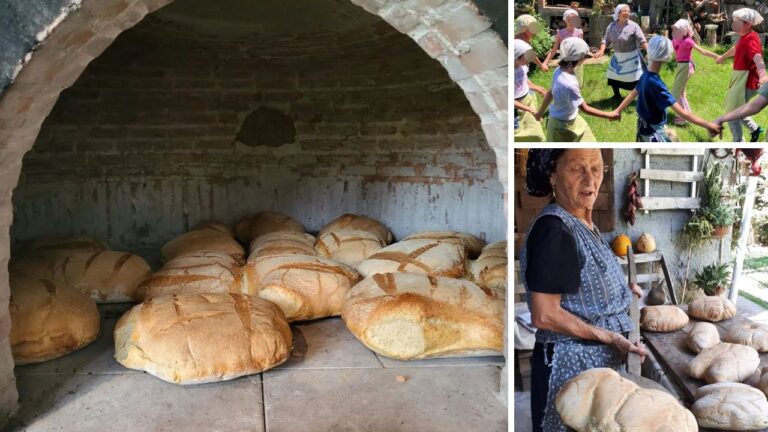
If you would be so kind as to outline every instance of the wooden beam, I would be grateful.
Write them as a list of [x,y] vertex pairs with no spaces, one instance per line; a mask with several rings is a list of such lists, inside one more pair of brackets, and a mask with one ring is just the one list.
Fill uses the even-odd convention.
[[670,170],[648,169],[640,169],[640,178],[644,179],[677,182],[684,182],[688,183],[692,182],[701,181],[705,178],[703,172],[678,171]]
[[[634,262],[640,264],[638,263],[643,263],[657,261],[661,260],[662,254],[660,251],[655,251],[650,253],[640,253],[634,254]],[[620,264],[624,265],[628,264],[627,257],[616,257]]]
[[[632,293],[630,293],[631,298],[630,313],[630,317],[633,323],[633,329],[631,330],[628,338],[631,343],[636,344],[640,342],[640,331],[638,298]],[[641,375],[641,360],[638,354],[629,352],[627,358],[627,369],[630,374]],[[637,274],[632,247],[628,245],[627,249],[628,271],[628,283],[638,283],[637,279]]]
[[663,148],[659,149],[641,149],[641,153],[645,154],[654,155],[680,155],[701,156],[705,155],[706,149],[702,148]]
[[671,198],[667,197],[641,197],[642,209],[646,211],[651,210],[664,210],[687,209],[697,209],[701,207],[701,198],[679,197],[675,197]]

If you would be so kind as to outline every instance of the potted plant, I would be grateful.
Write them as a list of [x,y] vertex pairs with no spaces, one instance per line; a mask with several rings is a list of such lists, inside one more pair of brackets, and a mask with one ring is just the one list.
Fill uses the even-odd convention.
[[712,237],[717,238],[722,238],[727,234],[735,221],[735,216],[733,208],[722,203],[720,203],[715,207],[710,209],[706,209],[705,214],[706,219],[710,222],[713,227]]
[[712,264],[703,267],[701,271],[696,274],[694,283],[708,296],[723,295],[730,278],[730,272],[727,264],[716,265]]
[[694,215],[683,228],[683,235],[684,237],[690,245],[700,246],[704,241],[710,239],[713,232],[713,227],[707,218],[700,215]]

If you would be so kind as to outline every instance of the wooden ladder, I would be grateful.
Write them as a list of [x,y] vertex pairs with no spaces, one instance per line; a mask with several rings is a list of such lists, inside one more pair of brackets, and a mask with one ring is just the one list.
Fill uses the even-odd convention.
[[[640,179],[644,181],[644,189],[641,201],[643,210],[645,214],[653,210],[669,210],[686,209],[692,211],[701,207],[701,198],[697,198],[697,182],[704,180],[704,173],[699,170],[699,158],[705,156],[705,149],[640,149],[645,156],[644,167],[640,172]],[[690,197],[657,197],[651,196],[651,180],[661,181],[690,183]],[[690,171],[655,169],[651,167],[651,155],[678,156],[693,157]]]

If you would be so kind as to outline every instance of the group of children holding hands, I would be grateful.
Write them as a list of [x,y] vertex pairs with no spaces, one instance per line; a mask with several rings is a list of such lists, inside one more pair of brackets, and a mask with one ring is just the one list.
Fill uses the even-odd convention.
[[[688,20],[681,19],[672,26],[672,40],[660,35],[653,36],[647,42],[647,62],[642,61],[642,72],[637,81],[630,83],[634,88],[613,111],[607,112],[592,107],[582,98],[583,64],[590,52],[580,27],[581,20],[576,11],[567,9],[563,17],[567,26],[556,34],[555,43],[544,61],[545,67],[556,51],[560,52],[559,67],[555,70],[550,91],[535,85],[528,78],[528,65],[532,62],[541,64],[528,41],[537,30],[526,16],[518,17],[514,42],[515,92],[515,141],[594,142],[595,137],[580,113],[610,120],[619,120],[622,111],[636,99],[637,126],[636,140],[648,142],[671,142],[667,127],[667,108],[676,113],[675,125],[683,125],[686,121],[706,129],[712,137],[722,134],[723,123],[728,124],[735,142],[743,141],[742,125],[748,129],[750,142],[761,141],[766,133],[750,116],[768,106],[768,80],[759,37],[752,28],[764,20],[756,10],[745,8],[734,11],[732,28],[739,36],[738,42],[721,56],[700,47],[693,39],[693,28]],[[686,85],[695,70],[691,54],[695,50],[719,63],[734,56],[733,69],[725,101],[726,114],[711,122],[700,118],[692,112],[686,96]],[[659,76],[660,69],[674,54],[677,65],[671,91]],[[614,17],[628,14],[627,5],[618,5]],[[612,58],[612,74],[617,78],[616,71],[621,71],[621,63]],[[545,134],[540,121],[548,108],[549,114]],[[536,107],[536,97],[530,92],[537,92],[544,97],[540,107]],[[646,42],[641,32],[637,45],[646,46]],[[614,81],[609,78],[609,84],[627,84]]]

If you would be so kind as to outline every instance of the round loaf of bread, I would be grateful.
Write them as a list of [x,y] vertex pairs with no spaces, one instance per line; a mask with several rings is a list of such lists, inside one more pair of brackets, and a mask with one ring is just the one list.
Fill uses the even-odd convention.
[[93,253],[88,256],[80,254],[63,259],[56,265],[53,277],[54,281],[62,281],[92,298],[98,303],[108,303],[131,302],[136,300],[136,291],[138,287],[145,279],[151,275],[151,269],[144,259],[131,253],[105,250]]
[[44,237],[29,241],[12,254],[9,264],[9,273],[15,276],[36,278],[53,279],[56,268],[64,261],[77,258],[82,256],[89,257],[97,252],[109,250],[108,246],[91,237],[79,236],[75,237]]
[[699,388],[695,395],[696,400],[691,409],[701,427],[719,430],[760,430],[768,428],[768,402],[765,395],[758,390],[745,384],[728,382],[708,385]]
[[507,245],[507,241],[498,241],[490,244],[484,247],[478,259],[469,264],[473,280],[479,285],[485,286],[495,291],[501,295],[506,295],[507,285],[507,274],[508,258],[506,249]]
[[768,397],[768,366],[762,368],[758,368],[752,376],[743,382],[760,390]]
[[301,223],[287,215],[275,212],[267,211],[258,213],[255,215],[243,218],[235,226],[235,231],[236,237],[243,245],[248,245],[255,239],[263,235],[280,231],[290,231],[304,233],[305,229]]
[[661,305],[659,306],[645,306],[641,311],[641,315],[640,320],[641,328],[647,331],[660,332],[671,332],[679,330],[686,326],[689,321],[688,315],[678,307],[673,305]]
[[707,322],[700,322],[695,324],[693,328],[686,338],[687,345],[693,352],[697,353],[710,348],[720,343],[719,333],[715,325]]
[[434,240],[444,242],[448,242],[464,246],[466,250],[466,255],[470,258],[475,258],[480,254],[485,244],[485,242],[479,238],[470,234],[453,231],[425,231],[412,234],[402,240],[408,240],[421,239]]
[[502,352],[504,327],[504,299],[496,296],[492,291],[483,289],[471,281],[406,273],[388,273],[371,276],[358,283],[349,293],[342,311],[342,317],[350,331],[364,344],[373,351],[394,359],[406,360],[439,357],[498,355]]
[[120,318],[114,331],[115,347],[115,359],[125,367],[144,371],[165,381],[178,384],[194,384],[229,380],[245,375],[256,374],[280,364],[288,358],[292,344],[291,330],[282,312],[276,305],[261,299],[241,294],[187,294],[158,297],[134,307]]
[[436,276],[460,278],[466,274],[465,249],[460,244],[449,242],[442,242],[434,240],[405,240],[386,247],[370,256],[356,267],[363,277],[367,277],[379,273],[403,272],[425,274]]
[[245,252],[242,246],[234,239],[228,235],[216,229],[210,227],[187,232],[166,243],[161,249],[162,259],[166,262],[176,257],[193,253],[205,251],[212,251],[225,253],[230,255],[241,263],[244,262]]
[[19,278],[15,277],[10,279],[11,295],[9,305],[11,320],[10,342],[15,365],[21,365],[47,361],[77,350],[89,344],[98,337],[100,328],[99,312],[94,301],[84,294],[62,283],[43,279]]
[[288,321],[299,321],[339,315],[347,292],[359,281],[359,274],[350,267],[338,262],[313,256],[291,255],[289,256],[271,256],[260,258],[246,264],[244,271],[243,292],[274,302],[282,309]]
[[569,380],[560,390],[555,399],[555,407],[564,423],[578,432],[613,431],[695,432],[699,429],[693,414],[668,393],[653,389],[645,389],[622,377],[614,370],[607,368],[594,368],[586,371]]
[[759,352],[768,352],[768,325],[754,322],[750,322],[748,323],[743,323],[732,327],[725,337],[725,341],[749,346],[755,349]]
[[357,230],[333,230],[319,237],[315,246],[318,256],[338,261],[353,267],[355,267],[361,262],[383,248],[385,244],[381,239],[374,234],[367,231]]
[[736,313],[736,307],[729,299],[719,296],[699,296],[690,303],[688,310],[688,314],[694,318],[707,321],[716,322],[732,318]]
[[342,230],[353,230],[366,231],[377,236],[386,246],[392,242],[393,238],[392,234],[386,226],[380,222],[376,220],[363,215],[351,214],[344,214],[326,225],[318,232],[318,238],[324,237],[327,233]]
[[691,377],[704,380],[708,383],[731,382],[742,382],[753,374],[758,368],[760,361],[758,353],[754,348],[743,345],[727,343],[721,343],[699,353],[688,365],[688,373]]
[[242,268],[239,262],[230,255],[219,252],[207,252],[203,251],[175,257],[163,265],[163,267],[140,285],[136,294],[138,301],[144,301],[160,296],[174,294],[216,293],[239,293],[242,289]]
[[253,240],[250,245],[248,261],[252,261],[259,258],[269,256],[302,255],[314,256],[316,253],[314,245],[316,241],[315,237],[310,234],[291,231],[281,231],[263,235]]

